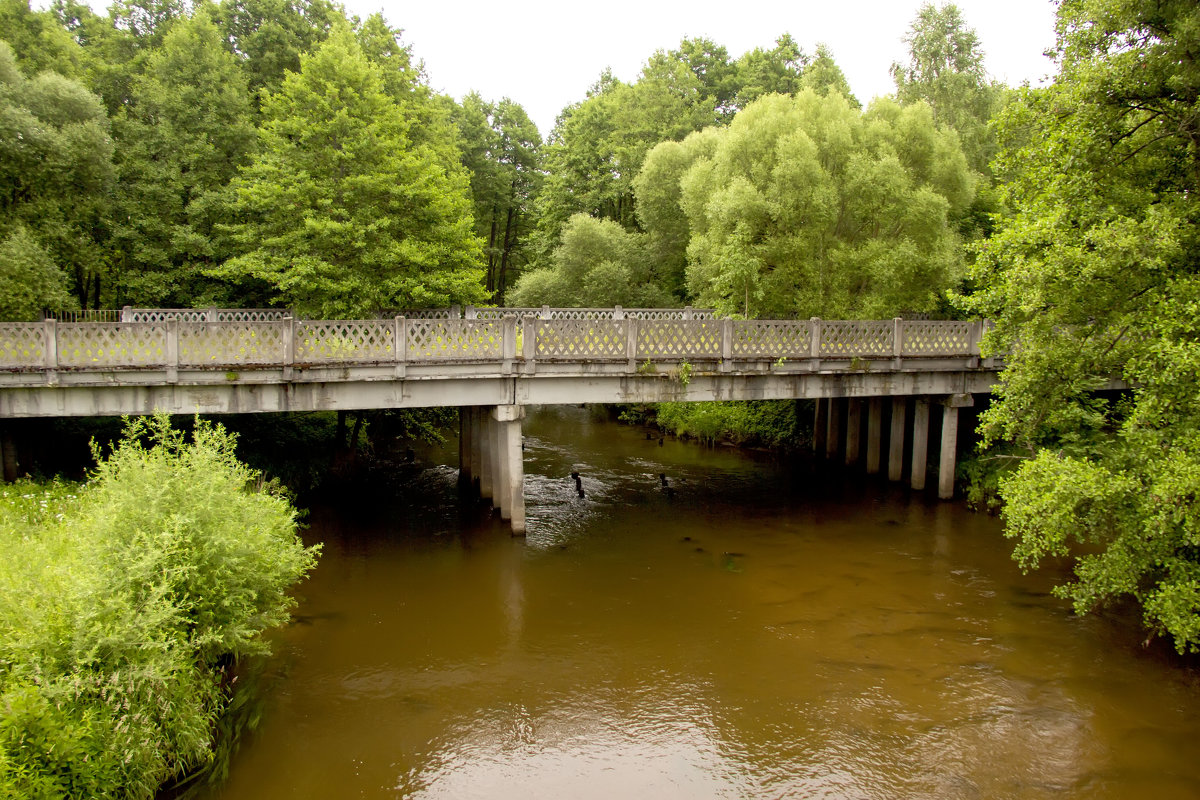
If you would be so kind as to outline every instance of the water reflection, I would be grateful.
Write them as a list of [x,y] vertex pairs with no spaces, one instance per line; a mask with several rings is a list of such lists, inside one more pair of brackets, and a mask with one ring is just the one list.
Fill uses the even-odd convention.
[[[1077,620],[1047,594],[1048,578],[1020,576],[993,521],[874,482],[858,484],[806,467],[729,450],[647,440],[640,431],[594,419],[581,409],[552,409],[532,416],[526,441],[529,537],[513,540],[499,522],[456,499],[453,468],[432,468],[404,477],[392,502],[356,511],[315,509],[310,534],[327,542],[325,559],[304,591],[302,619],[280,637],[289,672],[259,732],[237,759],[223,798],[726,797],[1122,798],[1150,792],[1156,797],[1199,797],[1197,685],[1187,670],[1132,648],[1127,632],[1107,621]],[[586,495],[578,498],[571,472],[580,472]]]

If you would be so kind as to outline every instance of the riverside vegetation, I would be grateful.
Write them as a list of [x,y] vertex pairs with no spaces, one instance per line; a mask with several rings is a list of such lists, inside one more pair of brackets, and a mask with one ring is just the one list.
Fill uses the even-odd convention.
[[287,591],[314,567],[320,547],[304,547],[296,535],[296,512],[287,499],[234,458],[234,439],[219,426],[198,422],[188,440],[162,416],[129,421],[124,436],[106,456],[97,452],[98,464],[87,484],[21,482],[0,489],[0,735],[0,797],[152,797],[167,782],[181,780],[214,762],[213,737],[217,722],[236,693],[238,660],[268,651],[261,632],[286,621],[295,602]]

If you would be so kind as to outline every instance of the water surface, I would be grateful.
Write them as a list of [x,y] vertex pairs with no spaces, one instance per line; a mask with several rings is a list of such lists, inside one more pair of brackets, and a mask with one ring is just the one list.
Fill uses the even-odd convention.
[[[1200,798],[1200,686],[1191,670],[1153,648],[1143,650],[1129,621],[1075,617],[1048,593],[1050,576],[1021,576],[996,520],[906,490],[806,463],[788,464],[760,454],[646,438],[646,431],[597,419],[581,408],[538,410],[526,424],[527,539],[512,538],[500,522],[457,495],[452,455],[433,450],[388,486],[334,508],[314,508],[306,538],[326,542],[321,564],[303,588],[298,620],[278,637],[278,680],[259,729],[238,755],[220,798],[932,798]],[[585,497],[577,495],[571,471],[581,472]]]

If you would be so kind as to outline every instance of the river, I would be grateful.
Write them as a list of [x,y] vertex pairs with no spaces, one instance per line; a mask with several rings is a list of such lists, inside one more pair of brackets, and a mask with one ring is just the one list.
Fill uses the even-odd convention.
[[[818,464],[656,438],[573,407],[536,410],[525,425],[528,537],[515,538],[479,506],[459,500],[452,451],[431,449],[372,497],[313,509],[305,539],[326,543],[320,566],[301,588],[297,621],[276,636],[275,681],[260,725],[235,757],[227,784],[208,796],[225,800],[288,798],[1157,798],[1200,798],[1200,682],[1195,671],[1156,647],[1142,648],[1132,619],[1077,616],[1048,593],[1052,575],[1021,576],[996,519]],[[579,471],[585,496],[577,494],[570,472]]]

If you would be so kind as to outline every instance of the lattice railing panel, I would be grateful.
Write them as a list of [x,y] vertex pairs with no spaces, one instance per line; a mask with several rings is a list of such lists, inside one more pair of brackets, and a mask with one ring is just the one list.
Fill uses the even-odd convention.
[[907,356],[936,355],[958,356],[963,355],[971,355],[972,333],[975,323],[958,321],[904,321],[902,331],[902,354]]
[[162,323],[173,320],[192,323],[208,321],[208,311],[204,309],[131,309],[129,322]]
[[286,361],[286,322],[231,322],[215,323],[180,322],[179,327],[179,365],[184,366],[203,366],[249,364],[277,364]]
[[57,326],[58,364],[65,367],[115,367],[161,365],[167,362],[167,328],[165,324],[107,323],[64,323]]
[[0,323],[0,367],[13,367],[42,366],[46,363],[45,336],[45,326],[41,323]]
[[806,322],[770,321],[752,320],[738,320],[733,322],[732,354],[736,358],[795,358],[811,356],[811,324]]
[[291,310],[283,309],[218,309],[216,313],[217,321],[224,322],[249,322],[280,321],[288,318],[293,315]]
[[621,321],[595,319],[585,320],[561,320],[539,321],[536,328],[536,357],[541,358],[558,358],[583,359],[620,358],[625,357],[627,337],[625,325]]
[[300,363],[308,363],[328,361],[363,362],[391,361],[395,360],[394,321],[384,320],[332,320],[328,321],[306,321],[297,323],[295,330],[295,360]]
[[532,316],[537,316],[541,313],[541,308],[523,307],[517,307],[513,308],[478,308],[474,309],[475,318],[479,320],[499,320],[506,316],[513,316],[518,318]]
[[674,357],[721,357],[721,326],[719,321],[691,320],[642,320],[638,323],[637,358]]
[[878,357],[891,356],[893,352],[894,323],[890,321],[833,321],[820,321],[820,352],[821,356],[842,357]]
[[393,316],[402,316],[406,318],[415,320],[419,319],[454,320],[459,319],[460,310],[456,308],[444,308],[440,309],[426,309],[404,310]]
[[457,320],[406,320],[407,359],[478,359],[499,358],[502,354],[502,323],[497,321]]

